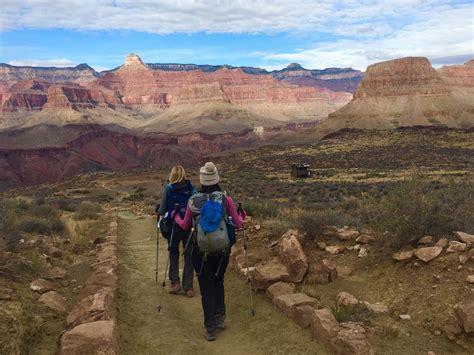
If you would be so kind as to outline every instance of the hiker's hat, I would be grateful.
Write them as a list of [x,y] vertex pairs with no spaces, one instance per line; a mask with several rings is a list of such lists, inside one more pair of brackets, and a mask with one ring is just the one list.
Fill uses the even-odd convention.
[[204,166],[200,168],[200,181],[201,185],[206,186],[210,186],[219,183],[219,176],[217,168],[214,163],[210,162],[207,162]]
[[213,201],[206,202],[201,211],[199,224],[204,232],[213,232],[217,230],[224,216],[223,206],[220,203]]

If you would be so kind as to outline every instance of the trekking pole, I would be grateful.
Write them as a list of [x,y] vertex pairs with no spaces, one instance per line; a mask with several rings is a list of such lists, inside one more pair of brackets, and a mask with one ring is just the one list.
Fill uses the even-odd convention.
[[[175,230],[175,225],[176,223],[174,219],[174,216],[172,216],[173,219],[172,230],[169,243],[168,244],[168,255],[167,262],[164,274],[160,299],[160,303],[157,305],[157,309],[159,313],[160,312],[162,308],[163,299],[164,295],[164,291],[166,284],[166,279],[168,272],[170,264],[170,253],[169,248],[172,246],[173,238]],[[178,212],[179,208],[179,204],[175,204],[175,209],[174,207],[175,214]]]
[[[249,286],[249,290],[251,306],[251,313],[254,317],[256,313],[255,310],[253,292],[251,281],[252,281],[250,272],[249,267],[248,251],[247,238],[247,228],[246,230],[244,223],[242,227],[243,237],[243,246],[246,265],[246,272],[247,282]],[[243,212],[243,211],[241,203],[239,203],[238,210],[238,212]]]
[[155,278],[155,282],[158,282],[158,273],[159,249],[159,244],[160,232],[159,223],[161,219],[159,216],[157,219],[158,220],[157,225],[156,235],[157,239],[156,244],[156,259]]

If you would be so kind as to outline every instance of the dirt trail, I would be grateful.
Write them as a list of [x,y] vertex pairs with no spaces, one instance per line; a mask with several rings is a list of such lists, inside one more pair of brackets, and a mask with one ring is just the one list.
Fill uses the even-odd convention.
[[[191,300],[182,295],[172,296],[166,292],[161,313],[157,312],[156,306],[159,301],[164,268],[167,258],[164,239],[160,239],[160,250],[159,283],[155,282],[154,272],[156,247],[155,221],[153,217],[136,217],[131,214],[119,213],[119,304],[120,308],[119,323],[121,353],[126,354],[273,354],[327,354],[325,348],[313,339],[309,331],[301,328],[275,310],[271,304],[260,295],[256,299],[257,316],[251,317],[249,310],[248,289],[244,281],[230,268],[226,274],[226,302],[228,310],[227,329],[219,333],[217,341],[208,343],[203,337],[202,313],[199,293]],[[196,291],[200,290],[195,279]]]

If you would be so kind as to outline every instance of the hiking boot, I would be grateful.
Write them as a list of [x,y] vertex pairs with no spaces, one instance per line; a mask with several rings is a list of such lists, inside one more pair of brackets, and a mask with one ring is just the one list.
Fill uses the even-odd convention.
[[178,281],[177,283],[172,282],[170,286],[170,288],[169,293],[172,294],[177,294],[181,291],[181,287]]
[[190,289],[185,292],[185,293],[188,298],[193,298],[195,294],[193,289]]
[[216,332],[214,331],[208,331],[206,328],[204,331],[204,336],[207,341],[212,341],[216,340]]
[[225,315],[219,315],[221,316],[216,316],[216,325],[217,329],[224,330],[225,328]]

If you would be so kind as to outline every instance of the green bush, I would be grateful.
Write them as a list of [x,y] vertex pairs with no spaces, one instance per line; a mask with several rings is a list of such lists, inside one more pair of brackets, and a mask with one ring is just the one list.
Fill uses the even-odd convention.
[[40,218],[29,218],[27,219],[22,221],[19,226],[20,230],[24,232],[31,233],[46,234],[50,234],[51,230],[50,225],[47,220]]
[[249,200],[243,203],[243,207],[247,214],[253,217],[260,218],[273,218],[278,216],[280,207],[278,203],[274,201],[267,202],[265,201],[257,201]]
[[98,215],[101,211],[101,209],[100,205],[90,202],[86,201],[81,203],[82,204],[78,206],[74,215],[74,218],[77,220],[93,219],[97,219]]

